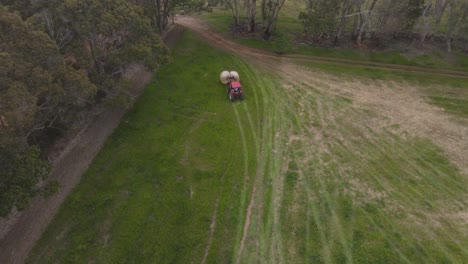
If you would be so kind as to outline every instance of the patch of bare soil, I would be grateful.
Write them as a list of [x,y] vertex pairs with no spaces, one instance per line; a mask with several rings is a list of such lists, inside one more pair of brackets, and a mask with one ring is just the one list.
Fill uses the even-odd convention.
[[371,84],[356,80],[345,80],[318,71],[306,70],[294,64],[282,63],[278,70],[282,78],[291,82],[299,81],[314,87],[320,87],[321,92],[342,96],[351,97],[356,105],[357,104],[374,110],[385,119],[373,119],[367,120],[369,126],[377,129],[381,127],[388,127],[395,124],[399,125],[403,131],[408,131],[414,136],[430,139],[447,153],[452,163],[456,165],[464,174],[468,176],[468,164],[465,160],[468,156],[468,127],[459,122],[441,108],[429,104],[420,92],[417,87],[398,82],[373,81]]
[[[16,264],[17,263],[24,263],[29,253],[57,212],[60,206],[68,195],[79,182],[82,174],[86,171],[94,158],[101,148],[108,137],[118,125],[126,110],[122,109],[106,109],[100,114],[98,118],[83,128],[69,143],[54,160],[53,168],[51,178],[58,181],[61,187],[58,193],[47,199],[40,197],[35,198],[29,208],[20,213],[15,212],[5,219],[0,219],[0,263]],[[127,71],[126,76],[133,84],[134,89],[133,94],[135,97],[139,96],[145,86],[152,79],[152,74],[139,65],[133,65],[129,71]],[[175,32],[170,32],[166,34],[170,48],[174,46],[182,29],[179,27],[175,27]]]

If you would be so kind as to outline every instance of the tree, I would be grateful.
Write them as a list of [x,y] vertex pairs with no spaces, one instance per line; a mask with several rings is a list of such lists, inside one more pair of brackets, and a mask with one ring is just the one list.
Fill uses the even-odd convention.
[[0,56],[0,88],[1,92],[0,97],[0,109],[9,124],[19,135],[23,135],[23,143],[27,144],[33,132],[53,126],[57,123],[69,124],[73,118],[71,113],[91,102],[96,92],[96,87],[89,81],[85,72],[74,69],[67,65],[54,42],[43,32],[34,29],[32,25],[26,23],[17,15],[1,9],[0,18],[1,27],[0,32],[0,48],[2,52]]
[[270,39],[276,26],[277,20],[278,20],[278,16],[285,2],[285,0],[262,0],[261,7],[262,7],[263,29],[263,38],[268,40],[269,39]]
[[364,34],[364,29],[365,27],[368,23],[369,22],[372,11],[374,9],[375,5],[378,0],[372,0],[372,1],[368,10],[362,13],[364,13],[365,14],[361,14],[361,17],[359,29],[357,36],[356,43],[358,46],[361,45],[363,36]]
[[347,20],[348,16],[347,14],[352,10],[353,4],[351,0],[342,0],[341,2],[340,0],[341,17],[338,19],[340,19],[340,23],[338,25],[336,32],[334,43],[335,46],[339,44],[341,37],[342,34],[346,25]]
[[466,29],[468,21],[468,3],[462,0],[451,0],[449,4],[449,16],[447,24],[447,31],[446,40],[447,52],[452,52],[452,42],[454,37],[459,33],[463,32],[464,29]]
[[0,122],[0,216],[4,216],[14,207],[22,209],[26,206],[31,198],[41,192],[42,188],[36,184],[47,178],[50,165],[41,159],[39,147],[34,146],[36,136],[51,128],[68,125],[72,122],[77,112],[93,100],[97,88],[89,81],[85,73],[74,69],[66,65],[53,40],[49,38],[47,34],[36,29],[31,25],[25,22],[16,14],[8,12],[5,8],[0,7]]
[[[307,0],[306,3],[307,12],[301,12],[299,17],[302,21],[303,26],[305,31],[307,35],[312,35],[316,40],[321,39],[324,35],[329,34],[334,31],[337,26],[339,34],[336,35],[336,43],[338,40],[340,35],[346,19],[346,13],[349,7],[348,1],[344,0]],[[337,13],[337,10],[342,10],[340,13]],[[337,18],[337,17],[341,12],[341,17]],[[341,22],[337,25],[338,19]]]
[[[120,89],[123,85],[119,83],[124,72],[131,63],[141,63],[153,70],[168,59],[168,51],[158,35],[152,30],[151,21],[145,15],[143,9],[125,0],[106,1],[102,0],[85,0],[81,1],[71,0],[66,0],[58,4],[45,2],[41,9],[42,14],[49,14],[48,16],[40,15],[35,16],[52,38],[62,40],[49,32],[70,31],[67,35],[71,38],[57,43],[66,57],[70,60],[73,67],[87,71],[90,80],[97,85],[102,95],[107,98],[120,95],[125,91]],[[162,16],[154,19],[155,25],[160,32],[167,24],[167,15],[158,14]],[[157,10],[167,13],[169,1],[163,0],[152,2],[156,5],[163,5]],[[48,21],[53,21],[54,30],[47,29],[51,23]]]
[[[13,208],[21,210],[26,208],[32,198],[47,189],[38,187],[38,183],[48,177],[51,166],[40,158],[40,150],[36,147],[28,147],[26,146],[16,150],[11,146],[6,146],[4,142],[0,142],[0,168],[3,168],[0,171],[0,217],[6,217]],[[0,137],[5,139],[3,132],[0,132]]]
[[247,31],[251,33],[255,32],[256,28],[256,0],[245,0],[246,13],[247,21]]
[[180,1],[158,0],[129,0],[129,2],[133,3],[143,8],[145,16],[150,19],[152,27],[156,29],[159,34],[166,32],[170,26],[171,18],[174,14],[174,9],[176,5],[180,5],[189,6],[192,8],[193,2],[189,1]]
[[232,12],[232,14],[234,21],[234,26],[239,26],[240,21],[239,17],[240,11],[240,4],[239,0],[222,0],[222,4],[228,9]]

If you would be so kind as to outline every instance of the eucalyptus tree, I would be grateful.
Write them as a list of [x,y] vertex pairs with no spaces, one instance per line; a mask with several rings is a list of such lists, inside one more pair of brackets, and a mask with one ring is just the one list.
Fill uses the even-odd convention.
[[17,14],[9,12],[0,6],[0,72],[0,216],[4,216],[9,213],[12,208],[24,209],[32,198],[45,190],[37,184],[46,179],[49,173],[49,163],[40,158],[41,152],[36,145],[38,137],[51,130],[61,131],[73,122],[78,112],[92,102],[97,89],[89,80],[85,72],[73,68],[65,62],[54,42],[45,32],[36,29],[30,24],[23,21]]
[[461,0],[451,0],[449,4],[449,12],[447,24],[446,42],[446,46],[447,52],[452,52],[452,44],[454,36],[455,37],[467,39],[468,35],[468,2]]
[[272,36],[276,26],[278,19],[279,14],[286,0],[262,0],[261,5],[261,9],[263,29],[263,38],[266,39],[270,39]]
[[251,33],[255,32],[256,28],[256,0],[245,0],[245,3],[244,3],[246,11],[247,25],[247,31]]

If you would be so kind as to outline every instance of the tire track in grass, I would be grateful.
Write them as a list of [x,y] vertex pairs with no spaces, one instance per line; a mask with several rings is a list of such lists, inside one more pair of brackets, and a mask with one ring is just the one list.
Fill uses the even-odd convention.
[[399,249],[393,242],[393,241],[388,238],[387,232],[381,228],[380,225],[375,222],[372,216],[369,216],[369,215],[364,209],[360,208],[358,208],[361,212],[368,220],[378,232],[382,235],[390,246],[397,252],[399,256],[405,263],[409,263],[410,264],[412,263]]
[[[394,151],[389,155],[386,157],[391,159],[391,158],[399,154],[399,149],[400,151],[402,147],[395,149],[395,144],[391,144],[393,143],[389,141],[387,137],[384,141],[389,146],[385,147],[385,145],[383,150],[381,145],[380,147],[375,139],[370,149],[371,150],[379,149],[383,153],[385,153],[387,148]],[[379,180],[378,181],[384,190],[388,190],[387,183],[383,183],[380,178],[374,178]],[[409,167],[410,171],[405,172],[407,173],[415,173],[410,169],[417,169],[417,165],[415,165],[413,161],[412,165],[410,161],[407,165],[411,165],[410,166],[416,167],[414,168]],[[414,160],[414,156],[409,154],[411,153],[406,151],[405,155],[405,159]],[[420,195],[419,201],[423,195],[424,196],[422,193],[413,190],[412,193],[416,193]],[[405,196],[400,198],[400,199],[404,200],[408,200],[410,197],[406,195]],[[386,217],[387,214],[380,210],[379,214]],[[391,169],[386,174],[392,173]],[[377,175],[379,175],[377,171],[376,173],[372,173],[372,174]],[[444,187],[440,187],[443,191]],[[380,138],[381,138],[381,136],[377,138],[376,139],[376,140]],[[339,138],[335,139],[332,140],[338,140]],[[344,132],[343,135],[347,135]],[[387,221],[391,221],[388,219],[387,217]],[[374,135],[374,139],[375,137],[377,135]],[[320,120],[324,120],[326,119],[322,119]],[[346,145],[342,146],[346,147]],[[358,147],[354,145],[354,147]],[[408,201],[412,201],[411,199]],[[450,193],[452,192],[447,192]]]
[[[410,155],[411,159],[405,160],[411,167],[415,171],[424,176],[424,172],[420,171],[421,167],[428,168],[434,172],[434,177],[429,178],[427,176],[424,180],[429,180],[435,178],[435,177],[440,178],[447,179],[445,176],[446,172],[441,171],[440,167],[434,166],[434,162],[427,160],[424,156],[418,155],[420,153],[415,152],[414,155]],[[385,131],[389,138],[393,140],[392,142],[383,142],[388,146],[388,151],[393,151],[395,154],[396,148],[392,147],[397,145],[398,149],[403,149],[405,153],[412,153],[414,149],[410,149],[409,145],[401,141],[402,140],[392,139],[395,135],[389,131]],[[447,187],[446,188],[447,182],[442,185],[432,181],[431,187],[438,189],[451,196],[457,196],[455,192],[451,188]],[[459,185],[461,184],[450,177],[448,180],[454,185],[451,187],[459,187],[466,186],[465,184]],[[416,162],[412,160],[418,160],[422,163],[419,167]],[[372,129],[368,128],[370,130]]]
[[[329,129],[330,125],[325,125],[330,123],[331,120],[331,124],[336,128],[340,125],[335,122],[334,118],[330,118],[329,114],[326,119],[324,114],[325,110],[320,108],[322,108],[320,101],[317,103],[318,111],[320,118],[320,123],[323,124],[321,127],[326,130]],[[332,218],[334,225],[340,229],[342,225],[339,222],[339,217],[337,216],[335,207],[329,193],[325,191],[324,195],[332,214]],[[342,245],[345,250],[346,257],[348,258],[348,261],[352,261],[352,255],[349,250],[349,246],[347,246],[347,241],[341,229],[338,233]],[[319,182],[321,189],[325,189],[325,184],[319,176]],[[323,164],[319,167],[326,168],[326,164]],[[331,109],[329,105],[329,109],[334,110],[332,105]],[[329,143],[328,149],[332,147]],[[339,140],[337,137],[335,140]]]
[[[393,155],[389,155],[389,160],[391,157],[402,153],[397,151],[404,146],[406,146],[402,143],[398,143],[401,145],[396,148],[389,142],[385,140],[383,142],[382,140],[378,142],[383,144],[372,143],[370,144],[364,144],[370,149],[379,149],[376,147],[384,145],[389,145],[389,148],[381,152],[386,153],[390,151]],[[388,218],[386,213],[380,208],[376,208],[381,217],[387,221],[392,227],[392,229],[396,229],[395,226],[389,218]],[[428,256],[430,255],[426,248],[422,247],[418,240],[419,239],[415,239],[416,243],[425,251]],[[446,255],[447,253],[440,243],[437,240],[436,242],[440,248]],[[403,200],[409,201],[413,201],[410,196],[405,195],[405,199]],[[405,155],[404,160],[412,160],[412,156]],[[372,138],[377,138],[380,136],[373,131],[371,131],[375,134]],[[378,181],[381,186],[384,190],[388,189],[379,181]],[[375,169],[375,173],[370,173],[373,175],[377,175],[378,173]],[[407,214],[411,214],[411,211],[405,210]],[[406,153],[411,153],[411,151],[406,150]],[[387,237],[386,238],[387,240],[391,240]],[[406,173],[411,174],[410,171]],[[418,205],[413,205],[416,206]]]
[[254,181],[253,185],[249,204],[247,208],[247,211],[243,228],[242,238],[241,238],[239,250],[238,249],[236,260],[235,262],[238,264],[241,262],[241,259],[248,233],[250,225],[251,220],[252,210],[254,204],[254,200],[257,188],[256,182]]
[[[239,240],[238,240],[240,244],[237,250],[235,250],[236,254],[235,253],[234,259],[236,263],[241,263],[242,257],[247,239],[250,229],[252,220],[253,208],[255,204],[255,198],[258,192],[258,188],[263,187],[258,185],[263,177],[266,157],[265,146],[267,144],[258,143],[259,147],[259,151],[257,155],[257,167],[255,176],[253,180],[250,201],[246,211],[243,228],[238,229],[242,235]],[[264,135],[268,133],[268,121],[267,124],[263,128],[263,135],[260,141],[261,143],[266,138],[268,138]],[[237,109],[237,104],[234,107],[239,126],[242,126],[239,113]],[[266,109],[269,105],[268,99],[264,95],[263,98],[263,108]],[[264,92],[262,88],[260,92],[263,96]],[[259,214],[261,210],[257,210]],[[253,125],[253,122],[248,124]],[[244,206],[240,207],[244,209]]]
[[[367,133],[371,133],[372,137],[367,138],[368,142],[363,147],[361,143],[358,149],[353,145],[346,144],[346,142],[338,142],[344,147],[353,149],[353,153],[366,148],[370,154],[374,149],[378,151],[381,155],[387,155],[387,160],[393,160],[393,156],[397,156],[401,157],[402,152],[398,150],[401,148],[395,148],[395,144],[392,145],[387,139],[387,137],[382,137],[382,135],[374,131],[368,127],[366,127]],[[404,158],[408,163],[412,158],[411,156],[405,155]],[[345,131],[346,130],[342,129],[337,132],[342,133],[342,137],[346,137]],[[378,180],[379,185],[385,190],[385,184]],[[422,198],[424,195],[414,190],[413,191]],[[359,127],[355,127],[356,130],[361,130],[365,128]],[[346,126],[344,125],[338,126],[343,128]],[[358,113],[359,115],[363,115],[363,113]],[[351,124],[357,122],[352,121]],[[392,174],[390,170],[388,174]],[[407,172],[408,174],[412,174],[411,172]],[[347,124],[346,127],[348,127],[350,124]],[[410,151],[405,152],[410,154]],[[347,115],[350,116],[356,116],[354,115]],[[375,174],[378,175],[378,173]]]
[[[220,198],[222,194],[222,190],[224,181],[227,171],[230,167],[229,165],[226,165],[226,168],[221,177],[219,185],[213,213],[211,218],[210,229],[207,244],[205,248],[205,252],[203,258],[201,262],[203,264],[205,264],[211,247],[215,230],[216,226],[216,220],[219,206]],[[230,156],[232,157],[232,152]],[[228,159],[229,160],[232,158]]]
[[[445,186],[446,184],[435,182],[435,178],[446,178],[446,176],[437,168],[433,166],[433,162],[423,161],[421,162],[426,169],[430,169],[423,172],[418,170],[422,167],[415,164],[414,160],[418,158],[418,156],[410,155],[405,155],[405,164],[408,167],[405,169],[405,173],[414,177],[416,171],[416,177],[421,178],[425,181],[424,184],[431,188],[429,189],[425,189],[421,192],[417,191],[411,187],[407,187],[419,196],[420,200],[424,200],[428,194],[433,194],[433,191],[437,191],[443,193],[449,197],[457,197],[456,193],[452,190]],[[404,152],[411,154],[409,149],[402,142],[401,145],[396,144],[392,144],[384,141],[383,144],[390,146],[385,150],[389,153],[396,155],[401,154],[401,152],[398,153],[397,150],[404,150]]]
[[[327,258],[325,260],[329,262],[329,255],[330,257],[329,249],[325,247],[327,244],[321,221],[318,216],[318,212],[309,189],[308,179],[304,175],[303,170],[297,167],[297,181],[294,188],[296,194],[292,204],[300,203],[297,197],[299,197],[299,193],[304,193],[306,200],[304,207],[306,208],[305,223],[305,239],[306,251],[304,255],[304,262],[310,261],[310,254],[307,249],[312,248],[311,233],[310,225],[314,223],[318,227],[320,240],[324,251]],[[303,134],[303,122],[298,119],[304,113],[308,114],[305,110],[305,104],[299,99],[302,99],[303,94],[295,90],[286,92],[286,100],[293,102],[298,102],[299,106],[294,110],[298,110],[293,115],[294,121],[295,121],[293,129],[297,131],[302,131],[298,133],[299,135]],[[291,151],[291,160],[296,161],[300,163],[301,159]],[[288,145],[292,144],[295,142],[302,142],[296,138],[292,138],[290,135]],[[304,192],[299,192],[299,188],[304,188]],[[289,133],[297,138],[296,133]],[[311,220],[311,216],[313,216],[313,223]],[[289,168],[289,159],[287,162]],[[292,88],[295,88],[294,84]],[[295,241],[295,238],[291,239]]]
[[[351,251],[344,234],[342,225],[340,219],[337,214],[336,210],[336,204],[332,200],[330,193],[328,191],[324,191],[324,197],[329,209],[332,216],[332,222],[336,229],[340,243],[341,243],[344,250],[345,256],[348,262],[352,262],[352,255]],[[327,109],[322,106],[321,98],[317,97],[315,104],[316,104],[320,119],[322,129],[327,129],[329,122],[330,121],[334,122],[329,114],[326,120]],[[321,168],[326,168],[326,165],[323,160],[320,156],[323,156],[322,151],[325,147],[318,147],[318,151],[319,155],[318,161]],[[319,177],[318,175],[317,180],[322,190],[327,190],[327,186],[320,175]],[[313,138],[314,135],[309,132],[306,132],[306,138]],[[312,109],[308,109],[311,111]]]
[[[434,220],[439,224],[433,225],[424,225],[424,228],[420,230],[425,233],[427,239],[433,240],[434,235],[441,236],[436,234],[439,230],[444,232],[444,234],[449,234],[452,232],[444,225],[436,220]],[[412,209],[405,208],[404,210],[406,214],[413,216],[416,214],[415,210],[423,215],[429,221],[434,221],[428,214],[432,213],[423,208],[420,209],[420,204],[414,204]],[[440,186],[441,185],[434,182],[428,186],[436,190],[441,191],[450,197],[452,196],[451,200],[456,200],[457,195],[456,195],[448,189]],[[437,246],[437,249],[444,253],[445,256],[453,260],[453,255],[446,250],[446,245],[441,243],[438,239],[430,243]],[[419,233],[410,232],[412,238],[429,257],[431,255],[426,248],[422,246],[420,242],[421,238]],[[428,182],[429,178],[440,177],[446,177],[443,173],[441,174],[435,167],[433,174],[424,173],[419,177],[423,177]],[[412,154],[411,153],[406,145],[400,142],[397,148],[392,148],[388,151],[397,154],[396,149],[404,149],[406,153]],[[420,200],[423,201],[427,195],[433,194],[433,191],[428,190],[427,192],[423,193],[416,192],[413,188],[409,188],[414,192],[420,194]],[[451,241],[459,246],[459,248],[463,250],[462,242],[456,239],[456,236],[452,236],[450,235]],[[408,162],[414,159],[413,155],[410,156],[406,155],[405,159],[408,164],[415,167],[414,163]],[[407,195],[405,200],[405,204],[409,204],[408,199],[412,202],[412,197]],[[378,212],[383,216],[385,216],[385,212],[378,207]],[[433,167],[432,164],[426,164],[425,166]],[[412,175],[411,170],[406,174]],[[411,221],[416,224],[415,220]],[[466,255],[467,250],[464,250]],[[390,143],[384,142],[388,145]],[[385,219],[390,222],[388,218]]]
[[[277,259],[279,263],[284,262],[284,239],[280,227],[287,223],[282,222],[281,217],[282,211],[285,210],[283,203],[285,187],[284,188],[286,174],[287,174],[289,166],[289,161],[291,157],[290,148],[292,129],[295,125],[297,130],[300,126],[299,115],[296,108],[291,104],[296,101],[288,99],[290,98],[284,87],[279,87],[277,84],[278,88],[271,91],[271,92],[277,100],[274,104],[278,116],[276,126],[273,131],[278,131],[274,136],[274,146],[277,148],[273,150],[275,163],[273,163],[271,175],[276,175],[272,172],[276,172],[277,176],[273,177],[274,192],[272,192],[272,225],[273,226],[272,233],[276,235],[272,241],[270,249],[271,259],[273,260]],[[288,252],[295,251],[288,249]],[[285,140],[282,144],[281,140]],[[291,159],[296,161],[296,158]],[[292,259],[289,257],[285,259]],[[278,256],[275,258],[275,254]]]
[[[268,222],[265,226],[261,221],[265,203],[272,200],[265,196],[265,190],[268,194],[268,189],[264,190],[265,187],[270,188],[264,183],[265,175],[270,175],[272,178],[276,167],[272,167],[274,160],[274,155],[271,156],[274,144],[273,140],[275,139],[273,131],[278,122],[278,111],[273,103],[275,99],[270,89],[266,88],[274,86],[274,83],[265,80],[261,78],[257,78],[257,83],[259,83],[259,89],[263,102],[264,113],[271,113],[263,117],[261,129],[262,136],[259,140],[259,150],[256,176],[254,181],[255,187],[252,193],[251,201],[247,210],[247,216],[244,225],[243,234],[240,247],[237,251],[237,255],[235,258],[238,264],[242,259],[246,241],[248,236],[254,236],[256,241],[257,251],[253,257],[259,260],[261,255],[265,260],[271,246],[267,246],[272,243],[271,230],[270,218],[267,217]],[[258,233],[252,234],[250,228],[253,224],[256,228],[251,230]],[[255,217],[253,217],[254,212],[252,211],[254,206],[256,206]],[[277,242],[278,248],[282,246]],[[252,121],[249,125],[254,126]],[[271,209],[272,204],[269,205]]]
[[262,87],[271,98],[270,103],[270,108],[269,113],[275,113],[269,115],[272,121],[269,131],[270,131],[268,145],[270,146],[267,151],[271,152],[269,163],[269,168],[268,173],[270,181],[266,186],[271,186],[271,194],[267,198],[270,202],[265,231],[269,244],[266,249],[271,263],[275,262],[284,263],[284,252],[283,239],[281,229],[281,217],[282,203],[284,188],[284,179],[287,168],[287,164],[283,163],[283,157],[288,155],[289,150],[286,144],[288,141],[286,132],[292,124],[287,115],[292,113],[288,100],[285,99],[284,90],[279,86],[281,85],[272,78],[262,82]]
[[[379,226],[374,225],[374,227],[378,228],[380,232],[385,238],[388,242],[391,242],[390,238],[388,236],[385,232],[381,232]],[[398,252],[399,252],[399,256],[404,259],[406,259],[406,256],[400,252],[398,248],[394,245],[393,244],[394,249]],[[335,214],[337,213],[332,212],[333,220],[338,219],[338,216]],[[329,194],[327,191],[324,198],[329,201],[330,199]],[[344,240],[344,236],[342,232],[340,233],[342,244]],[[330,148],[333,148],[333,146],[331,145],[336,144],[333,141],[328,144],[330,144]],[[321,188],[325,188],[325,186],[321,184]],[[335,160],[332,162],[340,162],[336,160]],[[349,251],[348,253],[344,252],[347,254],[351,254]],[[352,259],[348,259],[348,261],[352,261]],[[346,247],[343,245],[345,248],[346,251]],[[338,223],[337,226],[339,225]],[[345,176],[344,174],[343,176]]]
[[[270,262],[279,263],[284,263],[282,237],[279,229],[280,225],[280,221],[279,219],[281,202],[283,195],[283,173],[281,173],[281,149],[282,143],[280,142],[281,138],[283,119],[283,103],[275,100],[274,104],[276,107],[272,120],[274,120],[272,132],[277,132],[272,134],[271,137],[272,146],[271,153],[272,153],[269,164],[269,172],[272,188],[271,193],[269,214],[266,229],[265,230],[271,234],[269,252],[270,250]],[[275,99],[279,98],[278,93],[270,89],[272,94]]]
[[[308,177],[304,174],[304,170],[306,167],[307,159],[303,159],[301,162],[295,155],[293,159],[299,161],[302,165],[298,170],[298,176],[302,179],[303,183],[304,190],[305,190],[309,206],[308,205],[307,223],[310,223],[310,210],[313,216],[314,222],[319,232],[320,239],[322,247],[322,252],[326,263],[331,263],[331,258],[330,243],[326,237],[324,230],[325,230],[321,220],[319,211],[315,204],[315,200],[312,195],[311,184]],[[306,99],[306,93],[297,89],[290,94],[291,100],[295,100],[301,103],[302,108],[303,108],[302,112],[308,113],[310,111],[305,107],[309,104]],[[299,142],[303,142],[302,146],[306,144],[304,135],[305,135],[307,129],[304,122],[298,121],[297,123],[299,127]],[[306,225],[306,238],[307,244],[310,248],[310,224]],[[295,117],[299,120],[300,119],[299,114],[296,113]],[[305,150],[306,156],[311,153]],[[315,156],[312,153],[311,157]],[[296,95],[298,97],[291,97]]]
[[[406,155],[402,156],[402,151],[394,152],[396,148],[392,148],[386,149],[382,148],[382,144],[385,144],[385,139],[384,141],[381,137],[379,141],[375,141],[370,139],[366,147],[371,147],[370,150],[377,153],[377,156],[385,157],[385,160],[390,161],[394,161],[393,157],[396,156],[403,157],[405,161],[411,160],[411,157]],[[401,185],[412,192],[407,194],[404,192],[398,192],[398,196],[400,196],[402,201],[404,201],[406,205],[412,204],[413,208],[418,208],[418,201],[424,201],[426,196],[412,187],[407,185]],[[388,179],[386,177],[381,180],[375,177],[374,177],[383,190],[387,190],[390,183],[393,186],[398,183],[398,179],[395,179],[396,176],[392,176],[392,178]],[[384,172],[388,176],[392,175],[396,175],[393,170],[390,169],[390,166],[380,166],[379,170],[376,168],[373,169],[373,175],[378,175]],[[375,134],[374,138],[378,138],[379,136]],[[414,194],[419,199],[414,199]],[[386,183],[384,182],[385,180],[390,182]],[[396,187],[401,187],[397,185]]]
[[[306,193],[307,198],[309,206],[308,207],[308,211],[311,210],[313,217],[314,222],[317,227],[319,234],[325,263],[332,263],[331,259],[330,242],[326,237],[323,224],[320,218],[320,214],[315,202],[313,195],[312,196],[313,191],[310,186],[309,177],[304,173],[305,163],[307,163],[307,159],[298,162],[303,163],[298,170],[298,177],[303,179],[303,187]],[[307,128],[304,126],[304,122],[298,122],[300,132],[301,142],[306,143],[304,141]],[[310,245],[310,224],[308,224],[306,228],[306,241],[309,241],[307,245]],[[302,120],[296,111],[295,116],[298,120]],[[310,223],[310,214],[307,214],[307,223]],[[308,153],[308,151],[305,151],[305,155],[310,154],[312,158],[314,153]],[[304,98],[304,93],[298,93],[302,94],[302,98]],[[293,160],[297,160],[295,155]]]
[[257,227],[257,234],[253,234],[256,238],[259,248],[256,253],[257,261],[259,260],[261,255],[265,260],[267,257],[269,248],[268,243],[271,243],[271,237],[268,236],[272,234],[264,230],[268,230],[268,222],[264,223],[262,220],[266,215],[265,204],[272,201],[267,196],[270,187],[266,182],[268,174],[268,169],[267,165],[270,164],[272,159],[271,150],[273,146],[273,142],[271,141],[273,133],[273,128],[276,118],[272,113],[275,113],[273,106],[274,98],[267,87],[271,87],[271,81],[260,78],[257,77],[263,101],[263,111],[264,115],[262,118],[262,131],[261,150],[259,158],[262,161],[257,169],[259,172],[257,175],[257,180],[260,184],[260,192],[258,192],[258,209],[256,212],[256,219],[259,220],[255,223]]
[[[244,94],[248,91],[252,91],[254,96],[254,102],[255,102],[257,118],[258,122],[256,127],[254,126],[252,121],[250,117],[250,111],[247,110],[249,109],[245,109],[249,115],[249,122],[250,122],[253,129],[256,130],[255,135],[256,135],[260,134],[261,130],[261,116],[260,109],[256,87],[254,87],[254,83],[256,84],[257,82],[253,80],[257,80],[249,66],[248,66],[242,61],[237,57],[232,58],[234,59],[239,66],[242,71],[242,75],[245,75],[249,83],[253,84],[252,85],[247,87],[244,86],[243,90]],[[246,96],[246,100],[247,100],[251,97]],[[257,146],[257,153],[259,149],[258,143]],[[246,107],[248,106],[244,104],[242,104]],[[243,79],[245,79],[244,76]]]
[[[394,250],[399,253],[400,258],[404,259],[408,259],[407,258],[399,249],[393,242],[389,237],[388,234],[382,231],[380,225],[376,223],[372,220],[371,225],[375,228],[379,231],[379,232],[389,244],[391,244]],[[389,223],[392,223],[392,222],[388,217],[381,209],[377,207],[376,210],[384,220],[385,220]],[[366,213],[366,217],[369,219],[373,218],[367,214],[361,207],[357,208],[361,210],[365,213]],[[394,225],[392,224],[391,225],[393,230],[395,230],[396,229]],[[378,174],[377,170],[375,173],[370,174],[374,175]],[[353,151],[348,152],[351,154],[352,152]],[[347,177],[350,178],[352,177]]]
[[[325,118],[322,118],[320,119],[322,124],[326,123],[324,122]],[[381,214],[385,215],[382,213],[381,213]],[[323,116],[322,114],[321,116]],[[388,238],[387,237],[387,239],[388,239]]]
[[[241,193],[241,196],[239,210],[239,217],[241,223],[244,218],[244,210],[246,202],[247,196],[247,191],[249,179],[248,162],[248,151],[246,139],[244,129],[240,119],[238,111],[237,106],[233,104],[232,107],[235,113],[236,119],[241,136],[242,146],[244,154],[244,175],[245,173],[244,180],[243,189]],[[237,233],[237,237],[236,241],[242,241],[241,235],[243,230],[240,224]],[[255,192],[256,187],[255,186],[255,180],[251,183],[253,184],[252,188],[252,192]],[[240,246],[240,248],[243,248],[242,242]],[[246,218],[250,217],[247,213]]]
[[[246,165],[245,169],[246,171],[246,175],[244,183],[244,188],[242,192],[241,204],[240,209],[239,217],[240,221],[244,223],[244,229],[240,224],[238,227],[238,231],[237,240],[240,245],[236,243],[234,250],[234,252],[242,252],[244,247],[246,233],[250,225],[251,209],[253,205],[252,200],[250,201],[244,219],[244,210],[247,199],[247,195],[248,175],[248,160],[246,160]],[[254,140],[255,148],[255,157],[258,157],[259,153],[260,143],[256,130],[260,129],[260,125],[258,125],[257,129],[253,123],[252,118],[250,114],[249,109],[246,105],[246,102],[242,102],[243,108],[247,117],[249,126],[250,126],[250,131]],[[235,56],[233,56],[233,60],[235,61],[239,68],[243,70],[243,72],[241,72],[243,79],[247,78],[251,78],[252,72],[244,63]],[[237,122],[239,127],[242,131],[244,148],[247,148],[244,129],[241,120],[237,104],[233,104],[233,108],[236,115]],[[259,105],[257,97],[257,93],[255,92],[254,98],[256,106],[257,119],[260,119],[260,114]],[[256,176],[252,181],[252,190],[250,193],[254,195],[256,194]],[[233,261],[238,260],[237,253],[233,257]],[[247,229],[246,228],[246,223],[248,220]]]

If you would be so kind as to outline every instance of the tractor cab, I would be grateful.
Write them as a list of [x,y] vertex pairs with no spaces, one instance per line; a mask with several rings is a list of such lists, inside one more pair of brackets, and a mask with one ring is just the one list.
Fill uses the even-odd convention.
[[240,81],[240,78],[238,73],[234,71],[228,72],[230,71],[223,71],[220,76],[221,83],[225,84],[225,85],[227,89],[228,99],[231,101],[239,100],[243,100],[244,98]]

